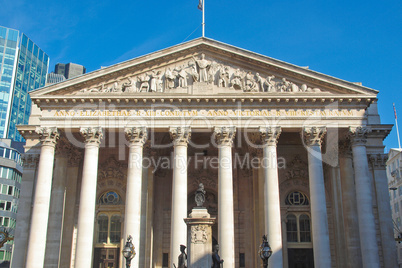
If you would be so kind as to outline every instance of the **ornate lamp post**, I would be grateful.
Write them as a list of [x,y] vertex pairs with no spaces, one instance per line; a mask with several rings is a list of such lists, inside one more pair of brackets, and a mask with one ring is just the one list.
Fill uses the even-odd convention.
[[265,235],[262,237],[263,241],[261,245],[260,244],[259,255],[260,257],[263,261],[263,267],[266,268],[268,267],[268,260],[271,255],[272,255],[272,251],[267,240],[267,236]]
[[123,256],[126,258],[126,268],[129,268],[131,265],[131,261],[135,256],[136,254],[133,243],[132,242],[132,237],[130,234],[127,239],[127,241],[125,246],[122,251]]

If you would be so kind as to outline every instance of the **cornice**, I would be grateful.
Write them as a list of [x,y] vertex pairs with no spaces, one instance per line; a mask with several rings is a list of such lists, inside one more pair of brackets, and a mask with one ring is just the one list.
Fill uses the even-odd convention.
[[116,105],[135,104],[141,105],[158,104],[181,104],[194,104],[201,103],[206,104],[217,103],[221,104],[230,103],[243,103],[247,104],[256,103],[276,105],[298,105],[302,106],[309,105],[321,105],[323,106],[336,103],[340,106],[351,107],[357,106],[365,109],[377,100],[375,95],[370,96],[352,95],[333,95],[329,93],[321,93],[317,97],[317,93],[303,94],[274,94],[264,93],[238,94],[199,95],[185,94],[156,94],[150,93],[120,94],[120,95],[104,93],[99,93],[95,95],[69,95],[67,96],[49,95],[32,98],[35,104],[44,109],[53,107],[59,109],[65,106],[74,106],[82,104],[112,104]]

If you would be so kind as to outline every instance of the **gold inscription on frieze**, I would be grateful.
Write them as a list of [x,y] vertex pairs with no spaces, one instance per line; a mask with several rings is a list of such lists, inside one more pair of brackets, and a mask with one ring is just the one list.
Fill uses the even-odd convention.
[[267,109],[259,110],[240,110],[224,109],[214,110],[216,109],[208,110],[167,110],[161,109],[159,110],[58,110],[52,112],[51,116],[56,117],[76,118],[81,117],[351,117],[365,114],[364,111],[350,110],[322,110],[318,109],[310,110],[292,110],[294,109],[286,110]]

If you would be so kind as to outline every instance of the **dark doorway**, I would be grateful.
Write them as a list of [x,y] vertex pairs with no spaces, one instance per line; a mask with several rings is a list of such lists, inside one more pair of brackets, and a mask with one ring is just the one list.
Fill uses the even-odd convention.
[[314,268],[314,264],[313,249],[298,249],[290,248],[292,249],[288,249],[289,268]]
[[118,268],[119,264],[119,257],[120,249],[118,248],[95,248],[94,257],[94,262],[93,268]]

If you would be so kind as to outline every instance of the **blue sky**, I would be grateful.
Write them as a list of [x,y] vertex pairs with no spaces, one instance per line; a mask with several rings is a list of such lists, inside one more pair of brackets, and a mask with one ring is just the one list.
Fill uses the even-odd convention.
[[[379,107],[382,123],[394,124],[394,117],[392,103],[394,102],[402,124],[402,67],[402,0],[369,1],[357,0],[353,1],[275,0],[253,0],[249,1],[229,0],[206,0],[206,36],[210,38],[300,66],[308,66],[313,70],[352,82],[362,82],[364,86],[379,90]],[[49,71],[53,71],[55,64],[71,62],[81,64],[91,71],[190,40],[201,36],[201,24],[202,12],[197,9],[198,0],[153,1],[91,0],[46,1],[42,0],[0,0],[0,25],[13,28],[24,32],[48,54],[51,60]],[[386,140],[387,149],[398,147],[397,137],[395,127]]]

